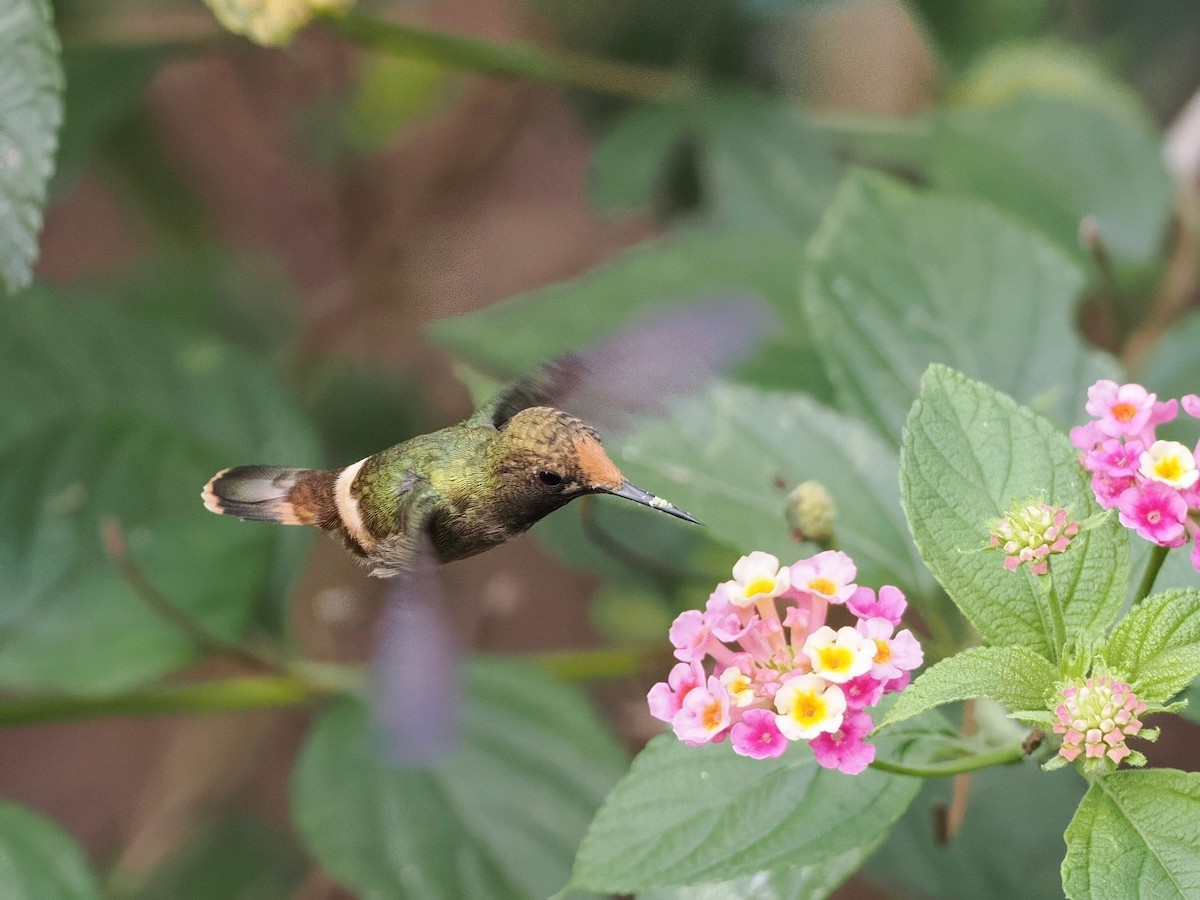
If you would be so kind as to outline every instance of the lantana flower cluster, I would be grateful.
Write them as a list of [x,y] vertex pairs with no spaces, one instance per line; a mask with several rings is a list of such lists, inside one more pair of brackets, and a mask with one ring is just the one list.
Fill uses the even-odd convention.
[[990,537],[990,545],[1005,552],[1004,568],[1014,572],[1022,563],[1028,563],[1034,575],[1048,575],[1050,555],[1063,553],[1069,548],[1072,537],[1079,533],[1080,527],[1078,522],[1070,519],[1066,509],[1042,503],[1015,504],[1005,517],[999,521]]
[[1095,419],[1071,430],[1071,443],[1081,451],[1081,462],[1092,475],[1092,487],[1099,503],[1106,509],[1117,508],[1121,524],[1136,531],[1144,539],[1163,547],[1177,547],[1192,541],[1191,562],[1200,572],[1200,468],[1197,463],[1200,446],[1190,449],[1181,443],[1156,439],[1156,427],[1176,418],[1180,404],[1188,415],[1200,419],[1200,396],[1188,395],[1179,400],[1160,401],[1141,385],[1099,380],[1089,389],[1086,409]]
[[[852,775],[862,771],[874,760],[875,747],[864,739],[875,727],[868,710],[886,693],[902,689],[924,658],[919,642],[908,629],[896,631],[907,602],[898,587],[884,586],[878,592],[855,584],[856,565],[841,551],[826,551],[786,567],[768,553],[757,551],[741,558],[733,569],[733,579],[718,586],[703,609],[682,612],[669,629],[677,664],[647,695],[651,714],[672,726],[676,737],[690,745],[716,744],[728,738],[735,753],[757,759],[781,756],[791,742],[807,741],[820,765]],[[834,628],[825,623],[831,606],[845,606],[855,618],[854,624]]]
[[1146,728],[1139,717],[1149,712],[1163,711],[1161,704],[1149,705],[1138,697],[1130,685],[1120,678],[1103,671],[1060,685],[1058,705],[1053,709],[1053,731],[1062,736],[1062,743],[1056,758],[1044,766],[1049,770],[1081,759],[1085,769],[1112,769],[1123,763],[1134,766],[1144,766],[1147,760],[1143,754],[1127,747],[1127,739],[1135,737],[1154,742],[1159,734],[1158,728]]

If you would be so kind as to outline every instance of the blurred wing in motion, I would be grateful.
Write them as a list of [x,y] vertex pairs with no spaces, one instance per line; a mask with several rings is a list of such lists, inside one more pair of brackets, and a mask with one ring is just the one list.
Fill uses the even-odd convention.
[[520,410],[535,406],[551,406],[568,412],[597,427],[603,433],[623,428],[636,416],[663,412],[677,395],[698,391],[708,378],[728,369],[752,353],[774,324],[774,317],[766,303],[755,294],[737,294],[702,299],[638,321],[598,345],[557,358],[501,392],[477,414],[499,427]]
[[422,529],[422,540],[408,572],[390,580],[370,671],[369,700],[385,761],[401,767],[415,767],[433,764],[450,754],[458,741],[461,706],[459,671],[461,651],[445,609],[434,547]]

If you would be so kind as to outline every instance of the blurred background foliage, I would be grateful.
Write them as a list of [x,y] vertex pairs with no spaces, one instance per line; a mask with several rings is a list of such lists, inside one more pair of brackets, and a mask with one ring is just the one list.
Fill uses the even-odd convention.
[[[206,516],[196,495],[211,472],[234,463],[340,465],[462,416],[500,380],[686,298],[727,289],[753,289],[773,306],[779,325],[759,354],[710,393],[610,445],[627,474],[710,523],[702,532],[602,501],[546,519],[528,539],[446,570],[454,616],[471,646],[488,655],[542,653],[537,662],[487,659],[472,667],[464,751],[443,768],[401,775],[375,766],[358,706],[347,700],[315,716],[302,710],[32,726],[0,731],[0,792],[19,803],[0,806],[0,848],[21,866],[0,869],[6,897],[547,896],[567,881],[580,837],[626,760],[655,730],[641,697],[670,662],[661,647],[667,624],[752,548],[800,556],[781,522],[786,491],[809,477],[829,485],[864,582],[901,584],[923,614],[935,657],[970,638],[912,548],[895,485],[899,431],[927,362],[943,360],[1071,425],[1088,383],[1130,369],[1173,397],[1200,384],[1196,210],[1200,129],[1187,105],[1200,81],[1200,5],[1180,0],[438,0],[422,4],[362,0],[358,14],[477,39],[526,66],[513,44],[536,45],[557,58],[622,64],[569,80],[529,63],[527,79],[478,75],[467,52],[389,52],[387,41],[348,40],[336,23],[313,25],[283,50],[262,49],[222,32],[200,0],[58,0],[52,7],[66,89],[34,285],[0,302],[0,682],[6,690],[118,696],[170,674],[172,681],[246,673],[234,647],[344,664],[364,658],[380,591],[330,541]],[[935,844],[929,821],[945,786],[929,786],[842,896],[1010,896],[1057,891],[1062,828],[1082,789],[1075,781],[980,776],[963,829],[949,848]],[[42,91],[0,126],[0,142],[31,139],[29,158],[0,167],[0,187],[23,204],[17,227],[0,233],[0,278],[13,289],[29,281],[43,170],[35,151],[55,134],[58,73],[42,0],[2,0],[0,57],[30,62]],[[714,896],[827,896],[873,849],[713,887]],[[130,567],[192,622],[191,634],[165,618]],[[20,71],[0,63],[0,97],[18,97]],[[647,897],[709,896],[669,887]]]

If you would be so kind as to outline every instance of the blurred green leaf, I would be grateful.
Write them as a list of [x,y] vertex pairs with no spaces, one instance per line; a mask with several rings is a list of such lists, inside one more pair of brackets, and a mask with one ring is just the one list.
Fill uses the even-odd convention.
[[[947,100],[949,106],[990,107],[1000,105],[1025,92],[1048,98],[1056,98],[1101,110],[1112,118],[1121,119],[1144,130],[1153,122],[1144,103],[1136,90],[1104,68],[1097,59],[1078,46],[1052,41],[1006,43],[994,48],[979,59],[949,93]],[[1051,164],[1060,165],[1062,160],[1053,160]]]
[[[1048,421],[1003,394],[937,364],[923,377],[921,393],[905,428],[900,477],[904,507],[915,541],[926,564],[986,641],[1001,646],[1022,646],[1053,660],[1060,649],[1053,644],[1048,602],[1031,574],[1004,570],[1000,551],[982,551],[994,524],[1014,502],[1043,502],[1067,508],[1072,517],[1081,520],[1100,512],[1076,453],[1065,436]],[[1073,538],[1068,552],[1054,557],[1050,569],[1064,615],[1067,640],[1102,636],[1124,604],[1128,577],[1128,537],[1116,518],[1111,516]]]
[[114,132],[133,118],[145,86],[166,57],[163,49],[155,46],[105,46],[101,47],[69,47],[63,50],[62,61],[66,84],[64,98],[65,112],[59,138],[58,164],[51,187],[51,195],[62,196],[81,174],[96,152]]
[[820,900],[830,895],[852,874],[860,867],[870,852],[867,848],[856,848],[804,866],[772,869],[725,881],[672,887],[664,887],[638,891],[638,900]]
[[58,129],[62,118],[63,77],[57,37],[52,26],[52,12],[49,0],[0,0],[0,131],[0,277],[10,293],[26,286],[31,278],[31,266],[37,256],[37,236],[42,224],[42,208],[49,179],[53,171]]
[[892,828],[887,840],[866,865],[865,875],[898,897],[988,900],[1011,900],[1016,897],[1047,898],[1061,895],[1059,868],[1062,834],[1087,787],[1073,769],[1049,775],[1032,762],[972,773],[969,802],[961,827],[950,841],[939,840],[935,826],[935,810],[945,811],[952,801],[953,779],[928,780],[902,819]]
[[285,390],[264,366],[229,345],[152,326],[98,305],[69,305],[43,293],[0,310],[0,424],[0,557],[0,595],[0,681],[29,687],[49,685],[83,691],[109,691],[159,674],[195,658],[195,649],[160,619],[123,579],[102,546],[101,523],[114,518],[125,531],[129,551],[159,591],[222,638],[235,640],[264,598],[279,568],[296,568],[296,546],[282,530],[218,519],[202,509],[198,491],[213,472],[228,465],[261,461],[312,463],[318,459],[313,437]]
[[1074,329],[1075,302],[1084,282],[1080,268],[1040,235],[1003,216],[988,205],[972,199],[915,193],[894,181],[872,173],[857,172],[843,184],[820,230],[810,242],[803,294],[819,350],[842,407],[897,442],[923,372],[931,362],[942,362],[988,383],[1062,422],[1078,422],[1088,386],[1101,377],[1121,378],[1112,357],[1087,348]]
[[[1200,313],[1192,313],[1174,324],[1164,333],[1135,374],[1148,390],[1156,392],[1161,400],[1181,397],[1188,394],[1200,394],[1200,355],[1195,351],[1200,345]],[[1200,423],[1180,411],[1180,416],[1173,422],[1160,426],[1156,435],[1163,439],[1176,440],[1193,447],[1200,432]]]
[[342,119],[342,131],[353,145],[366,152],[377,152],[387,147],[396,137],[398,130],[411,120],[432,111],[446,91],[446,70],[435,63],[419,58],[379,53],[364,53],[359,60],[357,76],[350,99]]
[[1113,631],[1105,649],[1105,662],[1130,681],[1140,699],[1150,702],[1164,702],[1189,685],[1200,673],[1200,591],[1193,590],[1172,590],[1147,598],[1132,609]]
[[[843,854],[874,848],[915,795],[920,781],[869,770],[852,777],[819,766],[806,746],[791,747],[781,758],[757,760],[739,756],[726,744],[689,747],[667,733],[654,738],[634,761],[631,770],[604,802],[580,848],[571,885],[596,891],[626,893],[645,888],[748,876],[775,867],[822,865]],[[880,741],[880,756],[906,758],[922,755],[922,737],[897,733]]]
[[202,827],[183,848],[154,871],[148,883],[136,895],[137,900],[284,900],[293,896],[308,872],[309,864],[302,851],[289,836],[281,830],[243,815],[236,814]]
[[32,811],[12,803],[0,800],[0,895],[7,900],[99,900],[100,891],[82,850],[68,834],[52,821]]
[[1160,136],[1151,129],[1148,116],[1138,118],[1099,107],[1089,99],[1071,99],[1026,91],[986,108],[953,108],[936,115],[927,174],[935,186],[980,197],[1014,214],[1055,241],[1060,248],[1084,262],[1086,254],[1080,245],[1080,222],[1087,216],[1096,221],[1104,248],[1117,268],[1149,266],[1161,253],[1172,211],[1173,188],[1163,160]]
[[592,815],[625,766],[621,753],[577,691],[552,681],[540,667],[514,661],[491,660],[472,663],[462,741],[457,753],[435,768],[398,770],[381,762],[367,714],[358,703],[345,702],[322,716],[309,736],[294,773],[292,793],[293,823],[325,871],[358,892],[394,898],[548,897],[565,884],[576,849]]
[[1051,5],[1050,0],[913,0],[912,5],[919,13],[928,31],[936,40],[940,51],[958,66],[964,65],[991,46],[1005,42],[1033,35],[1045,18]]
[[719,384],[704,397],[681,404],[674,413],[611,445],[626,475],[664,495],[706,523],[706,531],[743,554],[758,549],[774,553],[788,563],[806,553],[791,539],[783,516],[788,489],[805,480],[819,480],[830,493],[837,508],[837,543],[857,562],[860,582],[875,585],[894,583],[928,597],[936,590],[917,556],[900,508],[897,481],[898,462],[894,450],[861,423],[823,407],[804,395],[764,392],[748,387]]
[[638,245],[575,280],[535,291],[475,313],[444,320],[430,327],[433,341],[491,372],[508,377],[520,376],[551,357],[588,346],[657,310],[666,310],[697,298],[750,290],[765,298],[780,321],[753,359],[738,369],[738,378],[767,386],[801,389],[822,400],[832,393],[815,350],[813,338],[796,303],[796,288],[802,263],[802,247],[794,239],[770,234],[689,232]]
[[1068,851],[1062,865],[1063,889],[1069,899],[1092,898],[1099,900],[1121,897],[1187,898],[1200,894],[1200,855],[1196,851],[1196,823],[1200,815],[1200,773],[1188,773],[1167,769],[1120,771],[1094,781],[1065,833]]
[[599,208],[612,211],[638,209],[654,205],[669,183],[672,163],[694,163],[700,192],[699,202],[708,220],[716,224],[786,232],[806,237],[816,226],[842,171],[826,138],[798,112],[777,101],[749,94],[710,96],[682,106],[639,106],[603,136],[597,147],[591,173],[591,196]]

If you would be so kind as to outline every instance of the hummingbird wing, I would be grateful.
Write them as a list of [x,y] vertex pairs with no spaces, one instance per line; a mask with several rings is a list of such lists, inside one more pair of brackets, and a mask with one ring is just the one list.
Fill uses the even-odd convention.
[[709,297],[642,319],[593,347],[556,358],[523,379],[504,389],[472,418],[500,427],[519,411],[537,405],[562,409],[596,426],[601,432],[624,428],[634,416],[663,412],[674,396],[694,391],[709,377],[732,366],[756,347],[775,321],[765,301],[755,294],[735,294]]
[[418,529],[411,557],[402,576],[391,579],[378,626],[378,638],[371,665],[368,698],[385,759],[398,766],[411,767],[431,764],[448,755],[458,741],[460,696],[459,665],[462,654],[446,611],[441,583],[438,577],[436,552],[424,526]]

